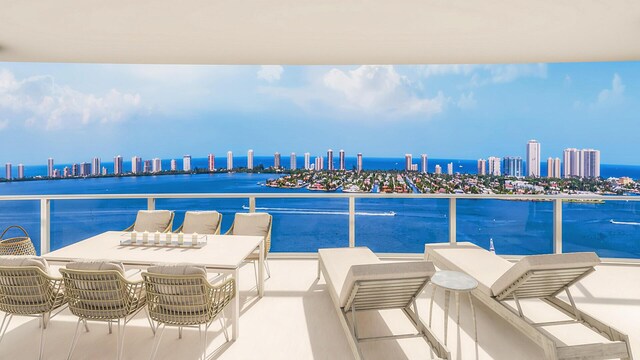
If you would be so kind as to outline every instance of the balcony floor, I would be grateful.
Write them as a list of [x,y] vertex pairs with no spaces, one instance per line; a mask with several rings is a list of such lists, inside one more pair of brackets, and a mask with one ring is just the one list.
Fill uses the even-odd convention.
[[[225,343],[218,321],[210,329],[208,350],[211,359],[351,359],[352,355],[323,279],[316,283],[317,260],[307,259],[272,259],[270,263],[273,278],[266,281],[265,297],[258,301],[255,294],[252,265],[243,266],[240,283],[242,310],[240,320],[240,336],[237,341]],[[640,266],[626,265],[603,265],[572,289],[579,308],[612,325],[630,336],[634,354],[640,353]],[[452,302],[448,346],[454,359],[539,359],[544,356],[539,348],[475,301],[478,324],[478,347],[474,343],[468,300],[461,296],[461,326],[455,325],[454,306]],[[37,359],[39,330],[37,320],[33,318],[15,317],[0,347],[0,359]],[[432,359],[429,349],[421,339],[363,343],[362,349],[366,359]],[[106,323],[89,323],[90,333],[82,332],[73,359],[115,358],[116,334],[108,335]],[[51,320],[47,333],[45,359],[65,359],[74,332],[76,319],[66,310]],[[164,334],[158,355],[158,359],[198,359],[199,339],[197,329],[185,329],[183,339],[179,340],[177,329],[168,327]],[[414,331],[400,311],[360,313],[361,336],[371,336]],[[149,358],[153,337],[143,312],[127,325],[124,359]],[[433,328],[436,334],[443,334],[443,294],[438,291],[434,305]],[[572,342],[593,335],[575,331],[573,325],[550,331]],[[428,303],[431,292],[429,287],[418,303],[422,320],[428,321]],[[524,307],[525,314],[540,305],[535,302],[527,302]]]

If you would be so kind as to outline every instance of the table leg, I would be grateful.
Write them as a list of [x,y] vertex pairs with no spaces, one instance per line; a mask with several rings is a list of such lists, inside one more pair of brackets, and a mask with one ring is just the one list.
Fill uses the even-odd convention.
[[234,341],[238,339],[239,333],[239,323],[240,305],[240,301],[239,297],[240,293],[239,288],[239,268],[236,268],[233,273],[236,284],[236,293],[231,305],[231,310],[232,314],[231,318],[232,326],[232,340]]
[[432,319],[433,309],[433,305],[437,287],[434,285],[432,285],[433,288],[431,296],[429,311],[429,326],[431,329]]
[[447,345],[448,331],[448,316],[449,310],[450,294],[450,290],[445,289],[445,302],[444,323],[444,342],[445,346]]
[[457,311],[456,318],[456,322],[459,327],[460,323],[460,303],[459,294],[456,290],[456,292],[454,292],[456,307],[456,313]]
[[471,315],[473,320],[474,332],[474,339],[477,344],[477,325],[475,311],[472,298],[471,292],[468,292],[469,301],[470,303]]
[[263,297],[264,293],[264,273],[265,265],[264,260],[265,262],[264,255],[264,239],[260,242],[259,249],[259,261],[258,266],[259,264],[258,277],[258,294],[260,298]]

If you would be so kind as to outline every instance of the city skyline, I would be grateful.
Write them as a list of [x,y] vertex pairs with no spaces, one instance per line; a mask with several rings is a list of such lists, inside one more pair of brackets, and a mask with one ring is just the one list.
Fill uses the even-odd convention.
[[[327,148],[342,149],[348,154],[363,153],[371,157],[387,157],[405,153],[420,154],[428,143],[432,158],[475,159],[481,154],[506,154],[533,137],[543,144],[540,160],[559,156],[568,143],[603,150],[603,162],[610,164],[640,164],[638,145],[633,136],[637,127],[636,114],[640,112],[640,90],[633,85],[640,82],[640,62],[616,62],[608,63],[376,66],[197,66],[0,63],[0,131],[5,133],[0,148],[0,163],[38,164],[49,156],[71,163],[77,153],[93,154],[103,159],[111,158],[117,153],[145,158],[168,158],[177,154],[244,153],[248,144],[259,154],[273,154],[287,144],[287,152],[323,154]],[[188,141],[173,141],[179,131]],[[21,150],[24,143],[30,144],[29,151]]]

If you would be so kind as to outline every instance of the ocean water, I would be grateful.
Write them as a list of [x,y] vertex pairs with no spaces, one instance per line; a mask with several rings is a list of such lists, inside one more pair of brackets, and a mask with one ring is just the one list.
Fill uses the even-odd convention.
[[[494,200],[457,200],[457,241],[470,241],[488,249],[491,238],[498,254],[539,254],[552,252],[552,203]],[[436,199],[396,199],[369,198],[356,200],[356,245],[369,247],[378,252],[423,253],[425,243],[448,242],[448,201]],[[200,192],[223,193],[287,193],[308,191],[303,189],[291,190],[270,188],[260,185],[277,174],[222,174],[174,175],[0,183],[0,195],[35,194],[196,193]],[[313,252],[322,247],[348,246],[348,199],[257,199],[257,211],[266,211],[274,215],[272,248],[273,252]],[[595,251],[602,257],[640,258],[640,201],[608,201],[602,204],[568,203],[563,205],[563,251]],[[146,208],[146,200],[52,200],[51,211],[52,250],[105,231],[123,229],[133,223],[137,210]],[[247,211],[248,199],[157,199],[156,208],[176,210],[175,227],[180,226],[186,210],[219,210],[223,215],[223,232],[229,228],[236,212]],[[15,224],[24,226],[39,247],[39,201],[0,201],[0,228]],[[638,167],[611,167],[607,175],[603,164],[603,176],[626,176],[639,177]],[[396,163],[392,158],[369,164],[384,169]],[[475,161],[459,161],[463,167],[475,167]]]

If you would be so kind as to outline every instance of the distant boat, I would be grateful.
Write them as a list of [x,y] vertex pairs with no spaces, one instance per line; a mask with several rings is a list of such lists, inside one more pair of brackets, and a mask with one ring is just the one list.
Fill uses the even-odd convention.
[[619,221],[615,221],[612,219],[611,218],[610,223],[618,225],[627,225],[640,226],[640,222],[629,222]]

